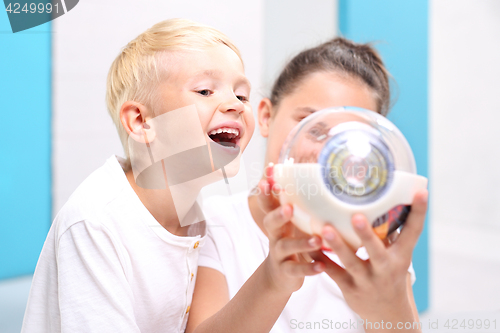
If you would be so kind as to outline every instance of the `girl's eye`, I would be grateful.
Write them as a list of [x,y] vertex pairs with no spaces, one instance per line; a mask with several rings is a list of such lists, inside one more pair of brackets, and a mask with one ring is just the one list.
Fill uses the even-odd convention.
[[248,98],[246,96],[240,95],[236,97],[238,98],[238,99],[243,102],[248,102]]
[[314,127],[310,129],[309,133],[312,135],[318,137],[316,136],[320,136],[321,130],[319,128],[315,127]]
[[315,126],[308,131],[308,133],[307,133],[311,140],[312,139],[318,141],[323,141],[327,136],[327,134],[324,126],[319,126],[323,124],[317,124],[319,125]]
[[199,93],[201,95],[206,96],[210,96],[212,93],[213,92],[207,89],[202,89],[204,90],[200,90],[196,92]]

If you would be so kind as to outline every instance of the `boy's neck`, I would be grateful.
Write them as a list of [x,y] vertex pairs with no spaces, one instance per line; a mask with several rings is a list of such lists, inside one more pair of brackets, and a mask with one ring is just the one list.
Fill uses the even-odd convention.
[[[180,218],[177,213],[172,196],[168,187],[165,189],[145,189],[138,186],[135,181],[132,170],[131,169],[125,172],[125,174],[132,188],[139,198],[142,203],[159,223],[168,231],[172,234],[179,236],[187,236],[187,231],[190,225],[182,227],[180,223]],[[190,202],[185,202],[190,207],[195,203],[198,190],[194,195],[185,197],[184,199]]]

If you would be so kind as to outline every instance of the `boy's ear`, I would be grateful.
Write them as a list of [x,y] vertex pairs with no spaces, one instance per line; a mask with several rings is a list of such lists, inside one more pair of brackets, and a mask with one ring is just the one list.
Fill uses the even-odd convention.
[[151,126],[146,123],[146,115],[149,114],[146,107],[139,103],[132,101],[126,101],[122,106],[120,110],[120,118],[122,125],[129,135],[132,138],[136,141],[142,143],[148,143],[152,142],[155,138],[156,134],[154,130]]
[[263,98],[260,102],[258,106],[258,119],[260,132],[263,137],[268,137],[269,133],[269,123],[271,118],[272,106],[271,100],[267,98]]

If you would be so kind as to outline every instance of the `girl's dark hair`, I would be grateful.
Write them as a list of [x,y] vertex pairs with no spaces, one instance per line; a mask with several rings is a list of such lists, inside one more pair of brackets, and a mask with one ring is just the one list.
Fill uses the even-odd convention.
[[324,71],[332,71],[341,74],[345,74],[351,77],[360,79],[374,91],[377,102],[377,112],[385,116],[388,113],[390,105],[389,73],[384,66],[383,62],[378,53],[370,44],[358,44],[343,38],[338,37],[320,45],[303,51],[293,58],[285,67],[273,85],[272,91],[270,99],[273,106],[277,107],[284,96],[293,92],[294,90],[307,75],[317,72]]

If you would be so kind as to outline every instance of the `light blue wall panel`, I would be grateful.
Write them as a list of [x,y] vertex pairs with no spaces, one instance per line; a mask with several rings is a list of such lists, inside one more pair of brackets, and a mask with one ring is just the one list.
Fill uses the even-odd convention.
[[[416,159],[418,173],[428,177],[428,23],[428,4],[426,0],[339,0],[339,27],[341,35],[357,42],[376,42],[375,46],[380,52],[387,67],[397,84],[392,86],[393,96],[396,102],[388,118],[398,126],[409,142],[412,148]],[[417,281],[414,286],[414,293],[419,312],[428,308],[429,281],[428,266],[428,220],[426,226],[415,250],[413,262],[417,277]]]
[[6,12],[2,9],[0,13],[0,104],[2,108],[0,115],[1,119],[0,142],[0,279],[33,273],[39,255],[51,223],[51,36],[49,23],[16,34],[12,34]]

